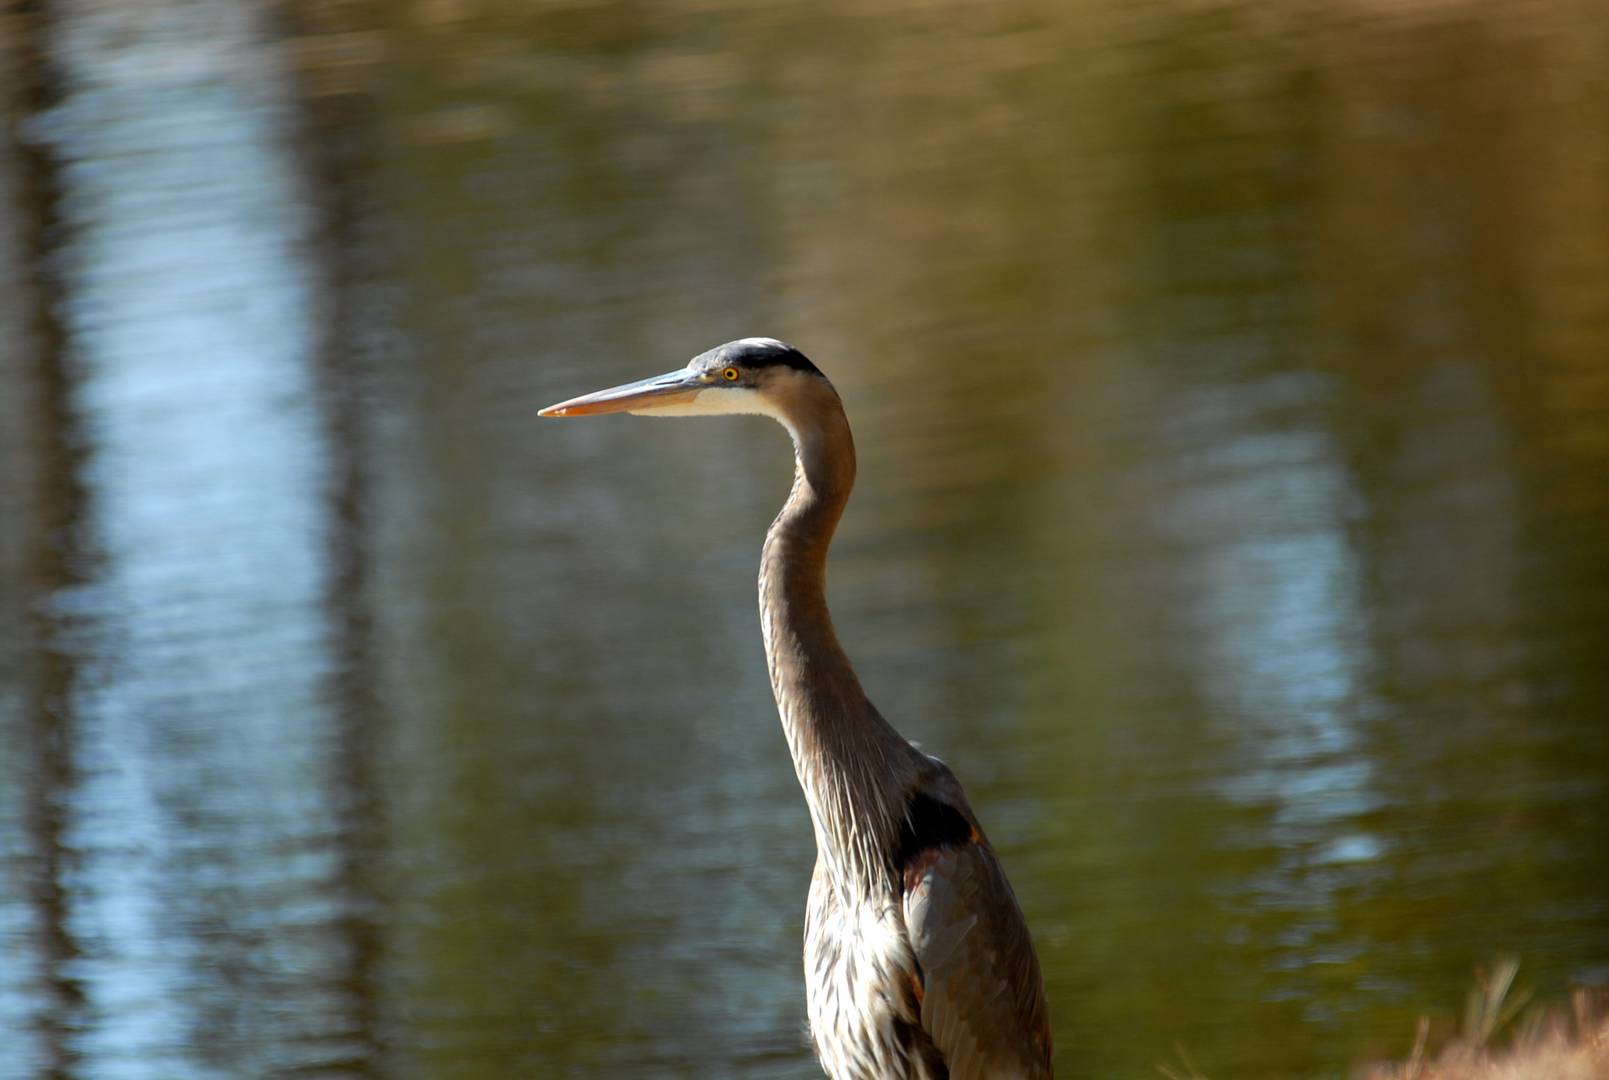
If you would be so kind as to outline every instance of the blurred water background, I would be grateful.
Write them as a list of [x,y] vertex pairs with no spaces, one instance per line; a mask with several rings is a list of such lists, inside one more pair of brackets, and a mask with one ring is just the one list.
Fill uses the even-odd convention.
[[1590,0],[816,2],[413,0],[36,0],[0,12],[0,764],[0,1078],[483,1077],[809,1077],[798,945],[812,840],[765,681],[752,589],[760,538],[788,484],[791,457],[769,422],[536,421],[541,404],[671,367],[720,340],[764,332],[799,343],[840,385],[860,440],[862,481],[835,548],[831,592],[840,629],[882,711],[959,771],[1004,857],[1039,943],[1063,1077],[1151,1077],[1177,1050],[1212,1078],[1335,1077],[1366,1054],[1405,1054],[1420,1012],[1456,1008],[1478,965],[1511,953],[1539,996],[1609,979],[1609,17]]

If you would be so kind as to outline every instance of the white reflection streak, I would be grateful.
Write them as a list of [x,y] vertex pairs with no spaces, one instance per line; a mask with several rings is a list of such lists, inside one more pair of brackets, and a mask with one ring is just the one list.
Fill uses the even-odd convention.
[[[321,610],[323,529],[322,446],[310,367],[313,307],[297,258],[308,224],[279,132],[284,97],[250,12],[231,0],[113,4],[79,0],[57,6],[57,52],[70,93],[48,127],[62,157],[71,243],[65,267],[80,416],[89,447],[86,481],[102,571],[81,600],[102,628],[88,648],[77,698],[81,754],[71,840],[82,870],[73,892],[72,930],[84,946],[89,1023],[82,1048],[85,1075],[163,1078],[236,1072],[252,1058],[252,1025],[219,1000],[243,987],[218,984],[208,965],[244,964],[247,985],[280,975],[313,982],[320,960],[277,925],[286,918],[317,922],[290,904],[332,873],[326,836],[334,829],[323,782],[328,628]],[[221,1018],[214,1047],[198,1048],[198,1035]]]
[[1352,498],[1350,481],[1329,439],[1319,430],[1273,432],[1263,429],[1233,434],[1225,455],[1235,466],[1228,475],[1190,485],[1194,495],[1187,519],[1205,514],[1229,524],[1216,543],[1203,547],[1190,592],[1196,605],[1201,681],[1236,746],[1229,758],[1233,771],[1218,783],[1230,798],[1247,803],[1275,803],[1275,841],[1296,861],[1362,861],[1382,854],[1379,839],[1358,831],[1353,819],[1375,804],[1372,769],[1355,727],[1364,710],[1367,681],[1366,609],[1359,591],[1362,569],[1345,530],[1346,509]]

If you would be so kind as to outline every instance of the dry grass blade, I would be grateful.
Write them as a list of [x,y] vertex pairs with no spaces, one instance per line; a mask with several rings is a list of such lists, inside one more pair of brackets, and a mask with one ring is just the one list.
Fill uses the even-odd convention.
[[1157,1065],[1158,1071],[1168,1080],[1208,1080],[1196,1068],[1182,1045],[1175,1044],[1175,1052],[1185,1071],[1181,1072],[1168,1065]]
[[1519,962],[1513,958],[1501,958],[1490,973],[1478,972],[1476,987],[1471,990],[1467,999],[1462,1030],[1464,1039],[1477,1046],[1485,1046],[1514,1019],[1530,998],[1529,990],[1514,994],[1514,981],[1519,969]]
[[[1530,995],[1513,991],[1519,964],[1509,959],[1499,962],[1489,974],[1482,974],[1466,1003],[1463,1031],[1434,1055],[1427,1054],[1429,1021],[1420,1020],[1411,1056],[1402,1064],[1376,1066],[1360,1074],[1364,1080],[1609,1080],[1609,994],[1581,989],[1573,995],[1571,1012],[1534,1010],[1520,1017]],[[1504,1046],[1495,1045],[1498,1037],[1512,1026],[1513,1034]]]

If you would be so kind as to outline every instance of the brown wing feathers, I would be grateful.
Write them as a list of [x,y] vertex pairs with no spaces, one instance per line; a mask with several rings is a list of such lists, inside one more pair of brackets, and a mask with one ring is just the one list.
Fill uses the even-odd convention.
[[921,792],[912,796],[894,860],[903,886],[907,930],[917,961],[918,1006],[923,1027],[944,1060],[950,1080],[992,1080],[1009,1077],[1037,1080],[1051,1076],[1048,1022],[1040,976],[1022,916],[993,852],[966,813],[942,800]]

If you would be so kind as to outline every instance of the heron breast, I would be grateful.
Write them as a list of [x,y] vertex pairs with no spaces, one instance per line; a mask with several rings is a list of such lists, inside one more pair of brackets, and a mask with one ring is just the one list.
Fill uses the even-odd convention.
[[921,1067],[916,1041],[925,1038],[920,1028],[915,959],[905,934],[902,915],[896,900],[872,900],[844,905],[817,883],[813,884],[805,944],[808,1010],[812,1035],[823,1068],[833,1080],[921,1080],[929,1075]]

